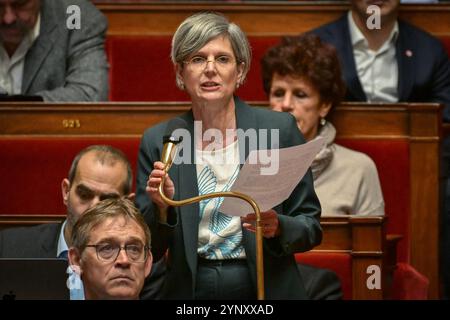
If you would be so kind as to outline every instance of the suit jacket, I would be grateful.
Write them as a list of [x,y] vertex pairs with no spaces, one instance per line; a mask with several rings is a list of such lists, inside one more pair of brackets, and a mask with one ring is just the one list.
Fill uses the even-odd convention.
[[[445,104],[444,121],[450,122],[450,62],[447,54],[443,46],[438,39],[418,28],[403,21],[399,20],[399,32],[396,44],[396,55],[398,66],[398,93],[400,102],[437,102]],[[336,21],[313,30],[311,32],[318,35],[322,40],[335,46],[342,66],[344,80],[347,86],[346,101],[366,101],[367,99],[357,74],[347,17],[345,13],[341,18]]]
[[57,248],[58,240],[61,230],[62,224],[43,224],[38,226],[19,228],[14,228],[3,230],[0,234],[0,258],[57,258]]
[[[107,27],[106,17],[89,1],[83,0],[42,0],[41,15],[41,25],[40,34],[26,55],[21,93],[29,95],[41,95],[45,101],[99,101],[108,99],[108,65],[104,48],[105,35]],[[71,17],[66,11],[71,4],[80,7],[81,28],[77,30],[71,30],[67,27],[67,23],[72,22]]]
[[[136,202],[152,231],[152,249],[156,260],[169,249],[166,278],[162,294],[163,298],[176,299],[194,299],[197,267],[197,247],[199,220],[199,203],[170,209],[167,225],[158,222],[156,209],[145,190],[147,180],[155,162],[161,160],[162,138],[166,131],[167,121],[145,131],[141,141],[138,158],[137,191]],[[266,299],[305,299],[306,295],[301,276],[297,269],[294,253],[309,250],[321,242],[322,232],[319,221],[320,213],[320,204],[314,191],[312,176],[309,171],[300,182],[286,201],[274,208],[279,215],[279,221],[282,232],[279,237],[264,240],[264,260]],[[279,144],[280,148],[301,144],[304,140],[296,124],[295,120],[290,114],[250,107],[235,97],[237,127],[245,131],[249,129],[271,129],[279,129]],[[185,199],[198,195],[196,164],[174,164],[169,173],[175,185],[175,199]],[[256,265],[255,234],[243,229],[243,242],[253,283],[256,289]],[[188,123],[188,130],[193,138],[194,122],[192,111],[180,116]],[[249,145],[246,143],[245,159],[249,152]],[[194,143],[191,143],[191,155],[194,155]],[[259,140],[258,147],[267,148]],[[240,138],[239,146],[245,145]]]

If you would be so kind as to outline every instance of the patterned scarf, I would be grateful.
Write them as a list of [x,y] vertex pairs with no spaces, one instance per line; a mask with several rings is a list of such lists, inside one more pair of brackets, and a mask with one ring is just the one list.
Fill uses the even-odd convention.
[[319,152],[316,156],[312,163],[311,167],[314,181],[320,176],[320,175],[329,165],[332,159],[335,148],[334,144],[334,140],[336,135],[336,130],[330,122],[326,122],[324,126],[320,126],[318,136],[314,139],[317,139],[319,136],[325,138],[325,144],[323,148]]

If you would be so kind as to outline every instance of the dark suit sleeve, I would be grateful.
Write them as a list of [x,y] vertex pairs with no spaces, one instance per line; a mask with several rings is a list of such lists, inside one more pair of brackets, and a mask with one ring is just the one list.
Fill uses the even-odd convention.
[[[77,29],[64,31],[69,33],[67,48],[66,59],[67,63],[66,70],[65,81],[64,85],[53,89],[34,93],[43,97],[45,101],[104,101],[108,100],[108,64],[105,51],[105,38],[107,27],[107,21],[104,15],[89,2],[78,3],[81,13],[81,29]],[[57,28],[65,27],[65,23],[64,26],[58,24]]]
[[308,298],[312,300],[341,300],[343,296],[342,288],[340,280],[336,273],[330,270],[307,265],[298,263],[297,266],[299,272],[304,282],[304,284]]
[[151,231],[152,244],[152,251],[155,261],[156,261],[163,257],[168,247],[168,243],[177,220],[175,210],[171,209],[169,211],[169,221],[174,225],[162,224],[158,222],[158,208],[154,205],[145,189],[147,184],[148,177],[153,169],[153,162],[161,160],[160,150],[155,142],[158,141],[162,141],[162,134],[159,129],[156,127],[146,131],[142,137],[138,155],[136,193],[136,204],[142,213]]
[[449,58],[442,45],[439,42],[439,46],[437,50],[437,54],[435,68],[433,71],[432,87],[431,88],[432,92],[432,96],[431,98],[433,102],[438,102],[444,104],[443,117],[444,122],[450,122],[450,62]]
[[[301,180],[288,199],[283,202],[282,205],[275,208],[278,214],[281,231],[281,236],[272,239],[266,240],[266,246],[270,253],[277,256],[290,255],[294,253],[307,251],[321,243],[322,237],[322,230],[320,224],[320,218],[321,210],[320,203],[315,193],[311,171],[309,170]],[[281,147],[286,147],[304,143],[305,141],[300,132],[293,117],[289,115],[287,123],[285,123],[279,128],[288,128],[280,130],[280,138],[282,142]]]

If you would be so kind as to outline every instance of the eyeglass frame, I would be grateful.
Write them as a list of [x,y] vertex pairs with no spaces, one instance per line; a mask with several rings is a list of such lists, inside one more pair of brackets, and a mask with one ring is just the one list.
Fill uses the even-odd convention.
[[231,57],[228,55],[223,54],[219,56],[214,58],[214,60],[210,60],[204,57],[199,55],[195,55],[188,60],[183,61],[183,64],[188,65],[192,66],[190,67],[197,65],[192,61],[195,59],[201,58],[205,61],[201,64],[205,63],[204,67],[199,68],[198,71],[202,71],[206,69],[208,65],[209,62],[213,63],[215,68],[217,69],[217,65],[222,66],[224,66],[220,64],[220,61],[218,64],[218,59],[225,57],[229,58],[229,61],[225,63],[231,65],[233,61],[234,62],[238,65],[239,63],[243,63],[244,62],[239,62],[235,57]]
[[[109,259],[101,258],[99,254],[99,249],[97,248],[103,245],[107,245],[108,243],[99,243],[97,244],[89,244],[84,246],[84,248],[92,247],[95,248],[97,259],[100,261],[112,263],[110,262],[116,262],[116,261],[119,256],[121,251],[124,250],[128,259],[131,263],[144,263],[148,258],[151,254],[150,247],[146,245],[143,245],[144,259],[142,260],[133,260],[129,255],[127,249],[128,246],[136,246],[136,244],[126,244],[125,246],[121,246],[116,244],[109,244],[109,245],[113,246],[115,250],[119,249],[114,259]],[[113,254],[112,257],[114,256]]]

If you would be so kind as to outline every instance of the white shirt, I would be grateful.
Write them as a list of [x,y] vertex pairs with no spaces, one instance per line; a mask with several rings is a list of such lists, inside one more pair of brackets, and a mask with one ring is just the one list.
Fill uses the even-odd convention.
[[[240,259],[246,257],[244,248],[242,244],[242,230],[240,217],[236,216],[228,216],[217,211],[225,198],[214,198],[201,201],[199,205],[200,209],[200,219],[198,235],[198,255],[204,258],[216,260],[229,259]],[[196,165],[199,194],[206,194],[221,191],[229,191],[238,175],[240,167],[238,142],[236,141],[224,148],[213,151],[196,150]]]
[[24,38],[11,57],[9,56],[2,43],[0,43],[0,92],[7,93],[11,95],[22,93],[22,85],[25,57],[28,51],[32,46],[34,42],[40,34],[40,13],[34,27]]
[[398,66],[396,58],[396,52],[395,45],[398,34],[398,22],[396,22],[392,31],[389,37],[381,47],[376,51],[369,49],[368,42],[355,23],[352,16],[351,11],[348,11],[348,18],[350,33],[357,73],[361,84],[366,95],[368,102],[398,102]]

